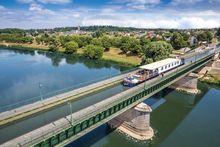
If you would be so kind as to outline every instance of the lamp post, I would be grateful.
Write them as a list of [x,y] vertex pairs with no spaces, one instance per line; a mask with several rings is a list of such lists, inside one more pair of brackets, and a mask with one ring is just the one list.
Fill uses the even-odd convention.
[[73,120],[72,115],[73,111],[72,113],[72,105],[69,101],[68,103],[70,111],[71,115],[70,113],[71,118],[70,122],[71,120],[71,126],[73,124]]
[[43,100],[42,91],[42,87],[43,87],[42,83],[39,83],[39,89],[41,101]]
[[111,74],[111,66],[110,69],[110,75],[109,73],[110,77],[110,79],[112,75]]

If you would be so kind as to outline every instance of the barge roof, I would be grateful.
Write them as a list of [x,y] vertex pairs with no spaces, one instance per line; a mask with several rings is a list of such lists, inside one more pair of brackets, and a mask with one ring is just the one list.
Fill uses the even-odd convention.
[[177,59],[173,58],[169,58],[162,60],[149,64],[138,67],[141,69],[144,69],[153,70],[158,68],[169,64],[177,61],[181,61],[180,60],[178,57]]

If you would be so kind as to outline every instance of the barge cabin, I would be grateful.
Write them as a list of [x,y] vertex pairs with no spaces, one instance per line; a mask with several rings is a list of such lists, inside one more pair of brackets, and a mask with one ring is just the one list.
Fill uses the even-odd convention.
[[169,58],[149,64],[145,65],[139,67],[139,71],[137,73],[128,75],[125,79],[124,77],[123,84],[125,86],[132,87],[145,81],[153,78],[161,74],[162,75],[166,72],[175,68],[183,64],[183,61],[181,59],[177,58]]

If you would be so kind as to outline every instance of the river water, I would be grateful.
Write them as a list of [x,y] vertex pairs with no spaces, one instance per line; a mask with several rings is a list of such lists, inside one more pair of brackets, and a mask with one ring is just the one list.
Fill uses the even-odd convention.
[[155,136],[152,141],[138,141],[126,136],[126,135],[120,133],[116,130],[112,130],[105,124],[93,131],[72,143],[67,146],[70,147],[74,146],[87,147],[152,147],[216,147],[220,146],[220,119],[219,115],[220,111],[220,89],[203,84],[199,82],[199,89],[201,90],[201,94],[194,96],[174,91],[171,91],[167,89],[161,92],[152,98],[145,101],[145,102],[153,106],[157,105],[151,114],[151,125],[155,132]]
[[57,93],[61,93],[79,87],[105,79],[118,74],[129,68],[106,62],[93,61],[82,58],[70,56],[65,56],[60,54],[32,51],[12,50],[0,49],[0,67],[1,71],[0,78],[1,83],[0,86],[0,112],[7,110],[29,103],[40,100],[41,97],[46,98]]
[[[216,87],[212,87],[199,82],[199,87],[201,94],[193,96],[166,89],[157,94],[144,102],[148,104],[154,109],[151,115],[151,125],[155,132],[155,136],[152,141],[143,142],[134,140],[118,132],[107,127],[107,124],[103,125],[67,146],[85,147],[89,146],[96,147],[137,147],[155,146],[170,147],[192,147],[199,146],[203,147],[210,146],[220,146],[220,119],[219,115],[220,111],[220,90]],[[0,52],[0,110],[3,111],[14,108],[21,105],[35,101],[40,100],[40,91],[42,94],[43,98],[54,94],[54,91],[59,92],[65,91],[91,83],[121,73],[129,68],[110,63],[102,62],[95,62],[80,58],[55,54],[50,53],[40,52],[1,49]],[[69,109],[63,106],[57,109],[49,111],[41,116],[36,116],[27,120],[0,130],[0,143],[10,139],[13,134],[15,138],[24,131],[29,132],[32,128],[50,122],[46,119],[55,120],[69,113]],[[76,110],[78,106],[84,107],[89,104],[124,90],[120,84],[101,93],[86,97],[83,104],[78,101],[73,103]]]

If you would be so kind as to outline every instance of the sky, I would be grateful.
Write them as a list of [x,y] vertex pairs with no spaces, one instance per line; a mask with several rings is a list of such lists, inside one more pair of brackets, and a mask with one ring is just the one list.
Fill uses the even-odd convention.
[[0,0],[0,28],[21,28],[25,29],[36,28],[45,28],[64,27],[79,26],[102,25],[107,25],[142,28],[173,28],[182,29],[205,28],[209,28],[220,27],[220,0]]

